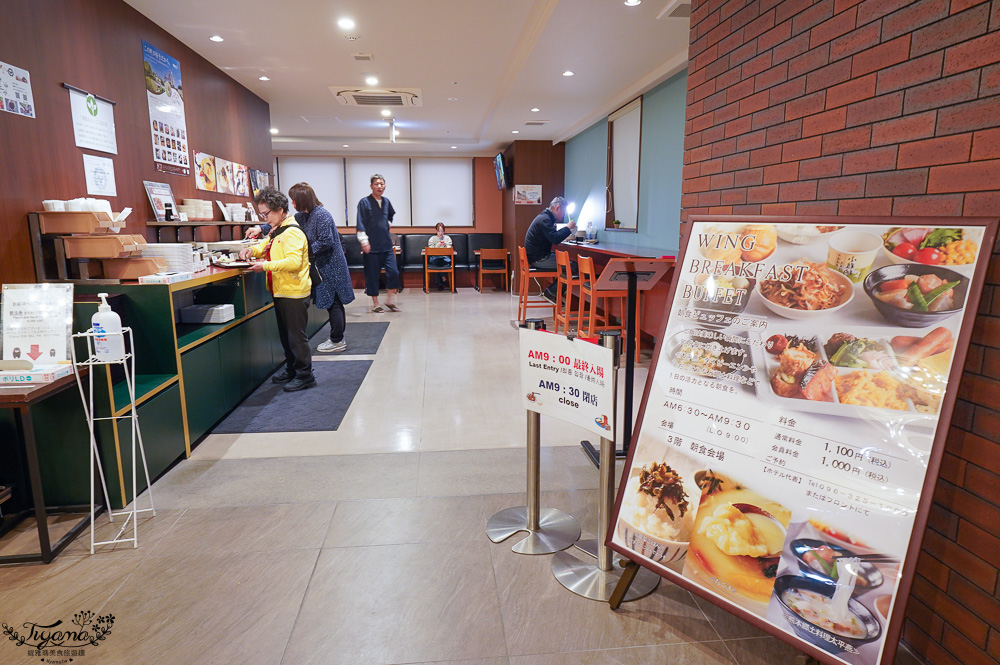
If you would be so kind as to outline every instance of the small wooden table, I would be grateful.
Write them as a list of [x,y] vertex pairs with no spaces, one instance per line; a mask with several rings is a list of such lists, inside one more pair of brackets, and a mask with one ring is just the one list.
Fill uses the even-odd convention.
[[[19,441],[19,451],[24,454],[27,469],[33,508],[21,511],[4,529],[8,531],[28,517],[34,515],[37,524],[39,551],[35,553],[0,556],[0,564],[50,562],[75,538],[87,527],[90,519],[90,505],[47,508],[44,499],[31,408],[38,402],[65,389],[75,386],[75,376],[69,375],[47,384],[0,387],[0,408],[12,410]],[[49,512],[56,513],[87,512],[86,516],[73,526],[56,544],[52,546],[48,527],[47,516]]]

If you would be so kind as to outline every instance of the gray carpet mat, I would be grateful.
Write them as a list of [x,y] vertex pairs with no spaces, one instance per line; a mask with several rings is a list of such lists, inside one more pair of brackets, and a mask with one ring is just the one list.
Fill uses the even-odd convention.
[[371,355],[376,353],[390,322],[357,322],[347,324],[345,332],[345,340],[347,344],[347,349],[339,354],[321,353],[317,351],[318,345],[329,339],[330,329],[328,323],[315,333],[309,342],[313,355],[327,356],[334,355]]
[[318,387],[291,393],[283,391],[283,385],[273,384],[269,378],[220,423],[214,429],[212,433],[249,433],[272,432],[327,431],[338,429],[373,361],[367,360],[313,362],[313,370]]

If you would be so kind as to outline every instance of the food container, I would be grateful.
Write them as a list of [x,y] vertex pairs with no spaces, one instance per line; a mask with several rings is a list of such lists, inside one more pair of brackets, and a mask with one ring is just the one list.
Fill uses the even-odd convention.
[[145,239],[140,236],[124,235],[79,235],[75,236],[64,236],[62,240],[65,248],[66,258],[92,258],[109,259],[124,258],[141,252],[141,246],[145,245]]
[[[811,539],[798,539],[791,542],[790,548],[802,573],[828,580],[833,583],[834,579],[823,570],[810,563],[809,553],[823,547],[828,548],[840,557],[848,557],[857,556],[858,553],[839,545],[821,540]],[[858,564],[856,585],[854,591],[854,595],[859,595],[882,585],[884,581],[884,577],[880,570],[871,563],[863,561]]]
[[134,279],[166,270],[168,266],[166,261],[160,257],[151,257],[133,256],[125,259],[107,259],[102,261],[104,276],[111,279]]
[[39,213],[40,229],[42,233],[75,234],[91,234],[116,233],[126,225],[124,219],[116,222],[116,215],[103,212],[79,211],[48,211]]

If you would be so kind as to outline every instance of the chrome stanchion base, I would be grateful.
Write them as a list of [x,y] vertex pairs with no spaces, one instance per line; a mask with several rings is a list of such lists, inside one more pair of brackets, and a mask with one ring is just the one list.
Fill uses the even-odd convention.
[[[598,544],[595,539],[578,543],[576,548],[585,555],[581,559],[574,550],[556,553],[552,559],[551,568],[554,576],[564,587],[576,594],[589,599],[608,602],[622,576],[622,569],[616,566],[609,571],[602,571],[595,561]],[[624,597],[624,601],[636,600],[649,594],[658,586],[661,577],[641,567]]]
[[550,554],[565,549],[578,540],[581,534],[581,527],[574,517],[556,509],[542,508],[539,512],[539,528],[534,531],[528,530],[528,506],[519,506],[497,512],[487,520],[486,532],[491,541],[500,542],[519,532],[528,531],[528,536],[514,545],[511,549],[516,553],[529,555]]

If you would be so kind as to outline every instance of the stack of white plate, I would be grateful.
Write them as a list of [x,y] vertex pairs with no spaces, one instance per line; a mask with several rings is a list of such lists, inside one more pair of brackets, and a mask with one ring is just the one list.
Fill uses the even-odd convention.
[[198,305],[191,305],[180,309],[182,323],[224,323],[232,320],[236,317],[233,304],[200,304]]
[[167,260],[169,271],[186,272],[196,272],[208,267],[208,258],[189,243],[151,243],[143,247],[143,256],[158,256]]
[[189,220],[210,220],[214,219],[214,211],[212,201],[199,199],[187,199],[183,199],[183,204],[177,206],[178,212],[185,212],[188,216]]

